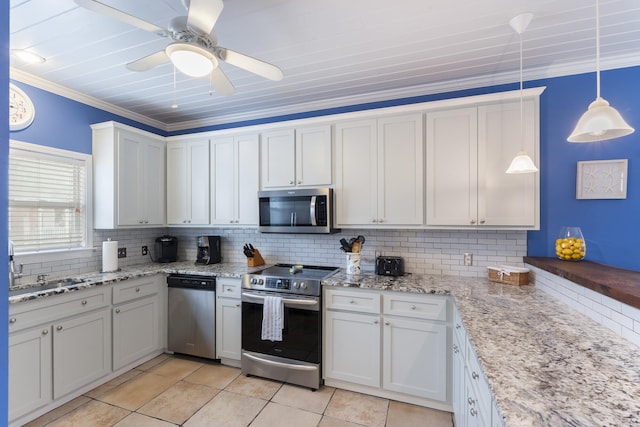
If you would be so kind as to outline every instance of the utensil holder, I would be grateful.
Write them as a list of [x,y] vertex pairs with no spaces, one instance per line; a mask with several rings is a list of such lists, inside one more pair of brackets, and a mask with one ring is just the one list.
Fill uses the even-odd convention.
[[346,255],[346,273],[349,275],[359,275],[361,271],[361,267],[360,263],[361,259],[361,254],[359,253],[348,252]]
[[247,260],[247,266],[252,267],[260,266],[265,264],[265,262],[259,251],[255,248],[253,252],[253,257],[248,257]]

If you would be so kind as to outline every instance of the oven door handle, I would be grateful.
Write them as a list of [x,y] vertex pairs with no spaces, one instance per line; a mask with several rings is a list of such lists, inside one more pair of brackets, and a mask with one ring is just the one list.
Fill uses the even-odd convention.
[[293,364],[278,362],[258,357],[248,353],[244,352],[243,354],[246,358],[268,365],[290,369],[304,371],[313,371],[319,369],[315,366],[308,366]]
[[[307,305],[317,305],[319,301],[313,300],[297,299],[281,298],[284,304],[290,303],[288,304]],[[266,299],[262,296],[243,292],[241,296],[256,300],[263,301]]]

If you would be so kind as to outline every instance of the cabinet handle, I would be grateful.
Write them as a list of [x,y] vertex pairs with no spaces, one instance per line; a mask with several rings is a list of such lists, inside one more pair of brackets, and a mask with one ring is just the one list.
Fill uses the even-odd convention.
[[472,378],[476,380],[480,377],[479,376],[474,370],[472,373]]
[[455,352],[456,354],[459,353],[459,349],[457,345],[454,344],[453,347],[454,354]]
[[148,224],[149,222],[148,218],[147,220],[144,221],[145,224]]
[[379,324],[379,321],[378,320],[374,320],[373,324],[374,323],[375,324]]
[[300,180],[299,179],[298,184],[302,184],[303,182],[304,181]]
[[373,224],[374,223],[377,223],[377,219],[372,219]]
[[472,219],[470,222],[471,225],[472,223],[472,225],[476,223],[476,221]]
[[296,182],[293,181],[289,181],[289,184],[292,185]]
[[481,224],[485,224],[485,220],[483,219],[482,219],[478,222]]
[[354,300],[350,300],[349,304],[350,303],[351,304],[355,304],[355,301]]
[[474,408],[470,408],[470,412],[471,416],[474,416],[474,418],[477,414],[477,412]]
[[119,314],[121,310],[119,309],[121,308],[116,308],[115,311],[115,313]]
[[226,291],[229,292],[233,292],[233,289],[229,288],[227,288]]
[[234,220],[231,220],[228,222],[233,223],[234,223]]
[[44,335],[48,335],[49,331],[50,330],[46,329],[42,331],[43,336]]
[[456,324],[455,328],[458,330],[462,329],[461,328],[461,325],[460,324]]
[[139,224],[142,224],[143,222],[142,218],[141,220],[140,218],[138,221]]
[[386,219],[382,218],[377,221],[380,223],[382,223],[386,221],[384,220]]
[[469,405],[473,405],[475,404],[475,400],[470,397],[468,399],[468,403]]
[[236,304],[236,307],[240,307],[240,304]]
[[136,294],[137,293],[140,292],[140,288],[139,287],[135,289]]
[[64,328],[60,325],[58,325],[56,328],[56,330],[60,331]]
[[10,318],[9,323],[12,324],[16,323],[17,319],[15,317],[11,317],[13,318]]
[[81,303],[83,306],[86,305],[87,305],[87,300],[83,300]]
[[417,307],[415,305],[411,305],[410,309],[412,310],[416,310]]
[[390,324],[390,322],[389,321],[385,321],[384,325],[385,324],[387,326],[391,325]]

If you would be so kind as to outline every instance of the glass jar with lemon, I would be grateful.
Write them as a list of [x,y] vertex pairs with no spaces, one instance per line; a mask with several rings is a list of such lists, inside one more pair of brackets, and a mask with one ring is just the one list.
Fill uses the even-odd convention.
[[563,227],[560,232],[555,244],[556,255],[559,259],[573,261],[579,261],[584,259],[586,254],[586,243],[580,228],[578,227]]

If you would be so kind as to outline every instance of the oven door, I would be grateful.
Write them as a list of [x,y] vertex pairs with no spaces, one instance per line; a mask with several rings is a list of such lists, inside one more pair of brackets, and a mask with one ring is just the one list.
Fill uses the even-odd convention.
[[[242,296],[242,350],[246,351],[309,363],[319,364],[321,359],[321,341],[322,337],[321,322],[320,297],[301,296],[271,292],[251,291],[243,291]],[[280,296],[283,300],[284,326],[282,336],[282,341],[261,340],[264,296]]]

